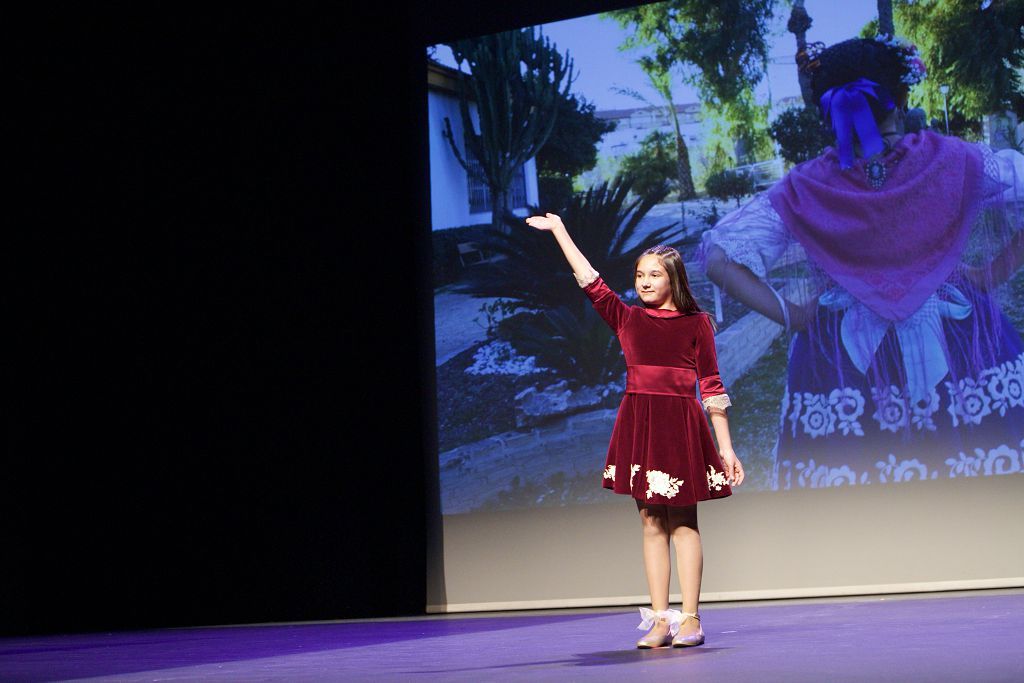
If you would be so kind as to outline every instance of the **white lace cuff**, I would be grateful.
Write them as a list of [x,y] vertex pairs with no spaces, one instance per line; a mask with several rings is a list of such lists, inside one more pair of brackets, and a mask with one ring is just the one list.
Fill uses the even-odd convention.
[[732,405],[731,401],[728,394],[719,394],[702,398],[702,402],[705,410],[708,411],[713,408],[723,411]]
[[574,272],[573,275],[580,287],[585,288],[591,284],[599,277],[599,273],[591,267],[590,272],[582,276]]

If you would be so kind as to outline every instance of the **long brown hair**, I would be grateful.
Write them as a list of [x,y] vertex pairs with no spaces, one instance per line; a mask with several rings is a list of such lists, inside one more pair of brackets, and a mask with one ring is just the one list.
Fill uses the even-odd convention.
[[678,311],[685,313],[698,313],[703,311],[693,295],[682,258],[675,248],[665,245],[656,245],[641,253],[634,266],[634,276],[639,266],[639,262],[644,256],[651,255],[657,256],[664,267],[669,278],[673,303]]

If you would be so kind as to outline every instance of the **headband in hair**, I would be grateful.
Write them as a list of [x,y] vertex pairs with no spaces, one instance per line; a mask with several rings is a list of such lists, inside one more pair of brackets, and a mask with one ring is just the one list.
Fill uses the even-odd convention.
[[853,140],[855,134],[859,140],[865,157],[882,152],[885,147],[872,113],[868,96],[878,101],[888,110],[892,110],[895,106],[894,100],[888,90],[876,82],[861,78],[830,89],[824,93],[820,99],[820,106],[824,118],[831,121],[837,141],[837,148],[841,169],[847,169],[852,167],[854,155],[853,150]]

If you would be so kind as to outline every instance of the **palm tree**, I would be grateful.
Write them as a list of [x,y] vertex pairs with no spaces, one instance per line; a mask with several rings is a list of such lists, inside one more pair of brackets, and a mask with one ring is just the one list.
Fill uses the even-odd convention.
[[677,169],[680,201],[695,197],[695,190],[693,181],[688,148],[685,142],[672,92],[670,70],[661,67],[655,60],[645,57],[640,60],[640,64],[651,84],[663,99],[666,108],[674,127],[677,161]]
[[[666,184],[645,196],[629,200],[634,181],[631,177],[618,177],[610,183],[603,183],[573,197],[559,215],[571,231],[577,245],[613,289],[623,291],[632,287],[634,262],[646,248],[680,237],[676,222],[639,235],[638,226],[647,213],[667,196]],[[498,256],[484,268],[470,269],[458,290],[479,297],[497,297],[519,301],[524,308],[541,309],[580,303],[580,293],[575,291],[571,271],[560,251],[552,245],[550,237],[527,226],[520,217],[506,216],[507,231],[492,231],[478,242],[481,249]]]
[[[482,248],[499,256],[485,265],[471,269],[460,291],[480,297],[498,297],[512,300],[525,310],[499,323],[496,336],[511,343],[519,353],[536,356],[540,365],[551,368],[574,383],[597,384],[614,379],[622,370],[622,363],[613,334],[578,289],[563,256],[547,234],[530,228],[520,219],[508,217],[508,232],[491,231],[480,243]],[[649,195],[629,200],[633,179],[620,177],[575,196],[560,214],[572,232],[574,241],[613,290],[623,292],[632,289],[634,262],[647,247],[679,239],[681,233],[675,222],[640,234],[639,225],[651,208],[663,200],[669,189],[665,184]]]

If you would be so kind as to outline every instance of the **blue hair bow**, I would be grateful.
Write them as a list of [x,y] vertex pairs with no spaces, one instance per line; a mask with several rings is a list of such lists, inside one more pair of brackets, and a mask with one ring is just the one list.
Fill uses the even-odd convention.
[[871,97],[877,100],[888,110],[894,109],[895,104],[887,89],[877,83],[863,78],[849,83],[829,89],[820,99],[820,104],[823,115],[831,120],[836,139],[841,168],[846,169],[852,167],[854,157],[853,148],[853,137],[855,133],[859,140],[865,157],[884,151],[884,143],[876,124],[867,98]]

